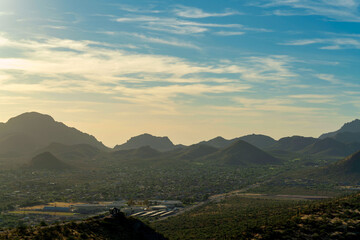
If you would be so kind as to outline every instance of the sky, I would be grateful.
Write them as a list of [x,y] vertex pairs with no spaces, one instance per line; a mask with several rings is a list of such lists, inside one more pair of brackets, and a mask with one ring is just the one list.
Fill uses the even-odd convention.
[[286,136],[298,135],[318,137],[322,133],[338,129],[344,123],[360,117],[360,0],[197,0],[193,1],[179,0],[106,0],[0,0],[0,122],[5,122],[10,118],[25,112],[35,111],[51,115],[57,120],[91,134],[109,146],[122,143],[131,137],[144,133],[168,137],[175,143],[190,144],[218,136],[233,138],[252,133],[269,135],[277,139]]

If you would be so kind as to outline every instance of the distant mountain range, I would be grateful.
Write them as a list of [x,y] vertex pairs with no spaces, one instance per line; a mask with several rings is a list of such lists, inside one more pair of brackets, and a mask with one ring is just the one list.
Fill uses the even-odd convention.
[[[355,120],[346,124],[337,131],[321,135],[320,138],[298,136],[286,137],[277,141],[269,136],[257,134],[248,135],[228,140],[220,136],[213,139],[189,146],[176,145],[167,137],[161,137],[144,134],[133,137],[123,144],[115,146],[113,150],[113,156],[121,156],[125,159],[136,158],[148,159],[157,157],[170,156],[171,158],[191,160],[195,159],[220,157],[226,163],[239,163],[235,158],[243,153],[228,148],[235,147],[243,149],[248,148],[248,153],[241,156],[245,160],[240,164],[247,164],[254,161],[246,158],[251,156],[250,152],[258,152],[257,158],[262,159],[264,155],[260,156],[259,150],[263,153],[278,151],[317,155],[344,157],[360,149],[360,120]],[[7,123],[0,123],[0,158],[22,156],[34,156],[43,152],[49,152],[68,163],[75,161],[86,161],[110,150],[94,137],[56,121],[51,116],[33,112],[29,112],[10,119]],[[269,162],[275,163],[276,161],[268,156]]]
[[203,141],[198,144],[205,144],[213,147],[220,148],[224,148],[228,147],[232,144],[239,140],[242,140],[251,144],[259,148],[264,149],[268,148],[277,142],[276,141],[276,140],[268,136],[256,134],[250,134],[252,135],[247,135],[242,137],[236,138],[230,140],[224,139],[225,138],[219,136],[213,139],[207,141]]

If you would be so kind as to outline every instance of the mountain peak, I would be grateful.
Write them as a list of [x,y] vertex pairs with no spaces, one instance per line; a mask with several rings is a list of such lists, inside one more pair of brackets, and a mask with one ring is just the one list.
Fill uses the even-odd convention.
[[335,136],[339,133],[349,132],[354,133],[360,132],[360,120],[358,119],[356,119],[352,121],[344,124],[339,130],[332,132],[326,133],[320,136],[320,138],[334,137]]
[[258,148],[242,140],[238,140],[228,147],[220,150],[209,156],[209,159],[214,159],[223,163],[233,165],[258,165],[273,164],[277,164],[281,161],[274,157]]
[[81,144],[89,144],[100,149],[106,149],[106,147],[93,136],[82,132],[74,128],[67,126],[63,123],[55,121],[51,116],[35,112],[27,112],[12,118],[7,121],[6,123],[0,124],[0,154],[5,154],[7,157],[10,153],[19,156],[33,152],[33,153],[37,150],[45,147],[54,142],[70,145]]
[[249,143],[261,149],[268,148],[273,145],[276,144],[276,140],[268,136],[260,134],[250,134],[252,135],[247,135],[239,138],[239,139]]
[[218,136],[210,140],[222,140],[220,141],[225,140],[226,140],[226,139],[220,136]]
[[339,130],[342,132],[360,132],[360,121],[359,119],[355,119],[355,120],[344,124],[342,128]]
[[33,158],[32,159],[30,163],[30,167],[33,168],[37,169],[50,170],[62,170],[71,168],[71,167],[60,160],[53,155],[53,154],[49,152],[46,152],[39,154]]
[[136,136],[130,138],[127,142],[130,142],[136,139],[163,139],[167,140],[171,142],[169,138],[166,136],[161,137],[152,135],[147,133],[146,133]]
[[220,136],[216,137],[207,141],[203,141],[199,143],[201,144],[205,144],[213,147],[220,148],[224,148],[229,146],[237,140],[238,139],[234,139],[228,140]]
[[36,112],[27,112],[22,114],[21,114],[8,120],[7,124],[21,124],[34,121],[38,121],[45,122],[45,121],[50,122],[55,122],[55,120],[49,115],[43,114]]
[[156,150],[161,151],[167,151],[172,150],[176,147],[174,145],[168,137],[162,137],[154,136],[150,134],[146,133],[130,138],[125,144],[115,146],[114,150],[125,150],[136,149],[142,147],[148,146]]

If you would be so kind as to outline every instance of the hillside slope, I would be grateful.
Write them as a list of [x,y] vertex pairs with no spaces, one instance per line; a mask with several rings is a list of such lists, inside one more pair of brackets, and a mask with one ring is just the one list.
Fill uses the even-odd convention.
[[312,144],[313,144],[319,140],[311,137],[295,136],[291,136],[293,137],[286,137],[281,139],[276,143],[270,147],[270,148],[274,150],[291,151],[299,151]]
[[243,166],[252,165],[275,164],[280,163],[280,160],[276,158],[256,147],[242,140],[238,140],[238,141],[231,145],[231,146],[224,149],[221,149],[214,153],[210,155],[204,157],[203,160],[230,165],[238,165]]
[[66,144],[57,143],[53,143],[48,146],[37,151],[36,153],[49,152],[53,154],[63,160],[67,162],[76,163],[80,162],[84,160],[88,160],[92,159],[96,156],[102,152],[97,148],[91,145],[87,144],[65,145]]
[[360,143],[351,143],[345,144],[347,143],[340,142],[332,138],[326,138],[321,140],[320,140],[309,146],[304,149],[303,152],[309,154],[314,154],[332,156],[337,156],[344,157],[349,155],[355,152],[360,150]]
[[340,178],[342,178],[340,179],[357,177],[357,180],[360,181],[360,151],[357,152],[327,167],[325,167],[325,173],[330,176],[335,175]]
[[342,132],[344,133],[339,133],[334,136],[333,138],[338,141],[345,143],[352,143],[356,142],[360,143],[360,132],[354,132],[356,133],[348,132]]
[[114,240],[166,240],[161,234],[157,233],[152,229],[140,221],[135,219],[127,218],[122,215],[115,217],[96,217],[85,220],[84,221],[53,225],[44,227],[35,227],[31,228],[21,227],[13,230],[9,230],[4,232],[0,232],[0,239],[51,239],[56,240],[71,239],[75,240],[80,239]]
[[261,149],[265,149],[269,148],[275,144],[277,143],[277,141],[270,137],[265,135],[255,134],[250,134],[252,135],[247,135],[239,138],[239,139],[249,143]]
[[360,238],[360,194],[355,194],[349,196],[319,201],[300,201],[252,196],[240,197],[242,196],[230,196],[219,202],[215,201],[178,216],[161,221],[152,223],[153,227],[172,240],[180,239],[185,240],[220,239],[237,239],[241,240],[258,239],[310,240],[345,239],[356,240]]
[[336,131],[323,134],[318,138],[323,139],[329,137],[333,137],[339,133],[349,132],[356,133],[360,133],[360,120],[358,119],[355,120],[351,122],[345,123],[340,129]]
[[220,136],[216,137],[207,141],[203,141],[197,144],[204,144],[212,147],[219,148],[223,148],[228,147],[232,144],[238,140],[236,139],[234,139],[228,140]]
[[287,216],[284,216],[284,222],[280,224],[271,224],[256,228],[248,232],[244,238],[255,239],[327,239],[339,239],[356,240],[360,238],[360,194],[357,194],[349,196],[318,203],[307,205],[299,208],[295,214]]
[[122,160],[126,159],[127,160],[140,160],[152,158],[161,156],[161,152],[158,151],[154,149],[149,146],[144,146],[136,149],[124,150],[115,151],[110,154],[117,159]]
[[29,164],[29,167],[36,170],[47,170],[60,171],[73,168],[71,166],[65,163],[57,158],[52,154],[49,152],[44,152],[32,158]]
[[187,147],[182,148],[184,149],[179,150],[173,154],[173,158],[178,159],[194,160],[199,158],[204,157],[218,151],[218,148],[216,148],[206,144],[197,144]]

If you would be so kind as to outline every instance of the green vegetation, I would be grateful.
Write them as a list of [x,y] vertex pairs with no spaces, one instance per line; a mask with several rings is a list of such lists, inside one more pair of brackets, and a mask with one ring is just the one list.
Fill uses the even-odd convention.
[[301,202],[295,201],[258,198],[231,197],[220,202],[206,205],[187,213],[164,220],[152,223],[153,227],[170,239],[271,239],[358,239],[360,230],[360,194],[356,194],[350,196],[321,201],[305,201]]
[[298,209],[297,213],[292,216],[288,216],[284,218],[282,223],[270,224],[253,229],[250,235],[254,239],[326,239],[345,239],[352,240],[359,239],[360,227],[360,194],[357,194],[349,196],[325,201],[324,202],[308,204]]
[[252,197],[232,197],[219,202],[206,205],[185,214],[151,224],[155,229],[163,234],[170,239],[239,239],[244,238],[245,234],[255,228],[265,225],[278,223],[282,222],[284,217],[292,216],[296,211],[296,207],[302,202],[286,200],[276,200]]

